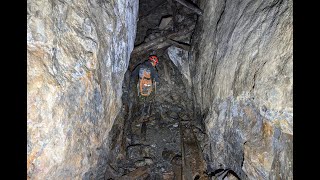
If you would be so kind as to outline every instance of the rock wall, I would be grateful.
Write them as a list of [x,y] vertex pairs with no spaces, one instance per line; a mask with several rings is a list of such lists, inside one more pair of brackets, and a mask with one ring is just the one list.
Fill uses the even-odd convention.
[[114,1],[81,0],[77,1],[65,0],[61,1],[55,0],[27,0],[27,7],[27,133],[27,173],[28,179],[80,179],[99,178],[103,173],[98,170],[105,170],[103,157],[105,157],[108,141],[108,134],[115,118],[121,107],[122,81],[129,62],[130,54],[133,48],[135,38],[138,7],[139,1],[120,0]]
[[186,89],[187,94],[188,98],[193,99],[192,90],[192,84],[190,74],[189,64],[190,66],[189,59],[189,51],[187,51],[178,47],[172,45],[168,48],[167,48],[166,52],[168,57],[174,64],[178,69],[181,74],[183,75],[182,80]]
[[208,170],[225,169],[229,168],[236,172],[241,179],[292,179],[292,134],[293,119],[292,84],[293,80],[292,41],[293,22],[292,11],[292,0],[272,0],[260,1],[246,0],[242,1],[220,0],[205,0],[200,2],[199,7],[205,12],[199,18],[192,42],[192,49],[190,59],[190,73],[193,85],[194,99],[196,103],[196,109],[203,118],[210,140],[204,151],[206,158],[209,163]]

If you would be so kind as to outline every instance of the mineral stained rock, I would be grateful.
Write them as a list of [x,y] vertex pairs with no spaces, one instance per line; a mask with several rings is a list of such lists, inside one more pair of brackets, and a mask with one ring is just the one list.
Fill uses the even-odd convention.
[[138,7],[138,1],[121,0],[117,1],[101,1],[91,0],[87,1],[81,0],[76,1],[40,0],[27,0],[27,7],[27,133],[27,173],[28,179],[85,179],[94,178],[103,173],[98,171],[104,164],[103,158],[105,155],[108,142],[108,134],[121,105],[122,85],[123,76],[127,69],[131,52],[133,48],[135,38]]
[[293,107],[292,103],[293,61],[292,42],[293,22],[293,4],[291,0],[278,0],[256,1],[251,0],[233,1],[204,0],[199,2],[199,6],[203,11],[203,15],[199,17],[197,26],[192,41],[192,50],[190,60],[190,75],[194,89],[196,108],[202,115],[210,141],[205,151],[208,157],[208,165],[213,170],[221,168],[225,169],[229,168],[238,174],[241,179],[293,179],[292,164]]

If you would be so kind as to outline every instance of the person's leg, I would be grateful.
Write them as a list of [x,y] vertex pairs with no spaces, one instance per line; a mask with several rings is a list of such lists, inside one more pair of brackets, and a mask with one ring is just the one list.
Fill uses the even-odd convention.
[[154,92],[153,92],[147,97],[146,102],[146,106],[148,107],[147,110],[147,114],[150,116],[152,113],[153,108],[155,108],[153,106],[154,102],[153,104],[154,98]]
[[146,141],[146,136],[147,126],[145,121],[143,122],[142,123],[140,131],[140,135],[142,136],[140,136],[142,141]]

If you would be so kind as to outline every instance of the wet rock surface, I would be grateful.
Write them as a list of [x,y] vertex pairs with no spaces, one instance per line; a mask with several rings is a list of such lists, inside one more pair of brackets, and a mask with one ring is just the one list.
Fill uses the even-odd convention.
[[219,169],[231,169],[238,174],[241,179],[293,179],[292,155],[293,115],[292,93],[293,87],[292,35],[293,29],[292,22],[292,0],[280,0],[256,1],[248,0],[236,2],[232,1],[223,1],[209,0],[199,2],[199,7],[205,12],[199,17],[192,41],[192,49],[190,55],[190,73],[194,90],[194,95],[196,109],[203,118],[209,138],[208,145],[204,148],[204,153],[208,160],[208,165],[212,171]]
[[129,63],[130,54],[133,48],[136,29],[136,24],[138,5],[136,1],[121,0],[113,2],[90,0],[91,1],[28,0],[27,7],[27,113],[27,178],[34,179],[86,179],[95,178],[100,176],[98,172],[105,168],[104,157],[107,152],[108,134],[121,107],[122,83],[125,72]]

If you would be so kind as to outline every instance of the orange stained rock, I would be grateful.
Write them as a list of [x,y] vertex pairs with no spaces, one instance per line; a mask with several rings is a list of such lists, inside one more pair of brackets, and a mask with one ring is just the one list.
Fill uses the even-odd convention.
[[36,158],[39,156],[37,155],[39,151],[39,148],[35,148],[30,154],[27,158],[27,171],[29,171],[30,167],[30,166],[33,162],[35,159]]
[[264,121],[263,124],[263,137],[266,138],[271,137],[273,134],[273,126],[268,122]]

